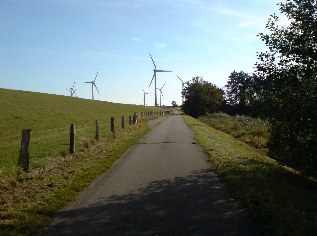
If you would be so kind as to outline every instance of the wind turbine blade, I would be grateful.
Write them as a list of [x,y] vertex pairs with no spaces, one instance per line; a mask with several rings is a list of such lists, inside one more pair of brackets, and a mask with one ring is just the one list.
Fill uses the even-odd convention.
[[94,80],[92,81],[95,82],[96,81],[98,74],[98,72],[97,72]]
[[150,87],[152,83],[155,76],[155,75],[154,73],[151,81],[149,85],[149,87]]
[[183,81],[177,74],[177,76],[182,83],[183,83]]
[[150,56],[152,61],[155,68],[156,70],[156,66],[152,57],[150,53],[149,54]]
[[164,89],[162,88],[166,85],[166,81],[161,88],[160,90]]
[[174,71],[161,70],[156,70],[156,72],[172,72]]
[[92,82],[84,82],[87,83],[94,83]]
[[97,91],[99,95],[100,95],[99,91],[95,83],[93,83],[93,84]]

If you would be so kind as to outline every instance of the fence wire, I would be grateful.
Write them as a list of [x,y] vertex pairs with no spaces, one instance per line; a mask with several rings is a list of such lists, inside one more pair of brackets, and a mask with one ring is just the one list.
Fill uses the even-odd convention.
[[[69,125],[59,129],[54,129],[41,131],[31,132],[31,136],[29,149],[30,163],[30,168],[36,166],[40,166],[44,167],[51,164],[50,163],[53,159],[62,156],[66,157],[69,153],[70,135],[70,123]],[[21,142],[21,134],[4,137],[0,137],[0,178],[12,169],[17,166]],[[84,124],[75,124],[75,142],[76,150],[81,150],[87,148],[86,146],[90,144],[96,137],[96,121]],[[102,120],[98,120],[99,128],[99,140],[106,140],[112,137],[110,121],[110,117]],[[123,131],[122,126],[122,117],[115,117],[115,130],[116,134],[120,134]],[[124,116],[124,124],[126,130],[129,126],[129,116]]]

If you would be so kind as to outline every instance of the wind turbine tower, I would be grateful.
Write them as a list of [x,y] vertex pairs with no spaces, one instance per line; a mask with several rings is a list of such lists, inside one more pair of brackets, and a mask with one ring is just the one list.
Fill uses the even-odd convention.
[[72,98],[75,94],[77,97],[76,93],[77,89],[75,89],[75,83],[74,81],[73,85],[74,86],[68,89],[65,90],[68,90],[70,93]]
[[154,78],[154,82],[155,98],[155,106],[158,106],[157,101],[157,94],[156,89],[157,91],[156,82],[156,73],[159,72],[171,72],[173,71],[159,70],[157,69],[154,61],[150,53],[149,54],[150,56],[154,66],[153,72],[154,72],[152,79],[149,86],[150,87],[153,81]]
[[94,87],[95,87],[98,93],[99,94],[100,94],[95,82],[96,82],[97,76],[98,76],[98,72],[97,72],[94,80],[93,81],[85,82],[86,83],[91,83],[92,87],[92,100],[94,100]]
[[142,88],[144,96],[144,101],[143,99],[144,103],[144,106],[146,106],[146,101],[145,103],[146,99],[145,101],[145,95],[149,93],[145,92],[144,88],[143,90]]
[[161,106],[161,99],[163,95],[163,94],[162,90],[166,83],[166,81],[160,89],[159,88],[160,94],[160,108]]
[[184,84],[185,84],[182,79],[178,76],[177,76],[181,82],[182,84],[182,93],[181,91],[182,95],[182,104],[184,104]]

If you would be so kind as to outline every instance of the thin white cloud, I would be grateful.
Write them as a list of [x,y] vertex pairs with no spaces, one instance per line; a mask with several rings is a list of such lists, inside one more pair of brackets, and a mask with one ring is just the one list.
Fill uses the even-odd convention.
[[248,18],[251,16],[241,11],[235,10],[235,9],[220,7],[213,8],[215,7],[213,7],[211,8],[210,9],[220,14],[225,15],[237,17],[241,17]]
[[81,50],[81,54],[85,57],[92,59],[95,58],[105,57],[120,58],[124,59],[139,60],[148,60],[148,58],[144,57],[139,57],[126,55],[114,54],[106,52],[98,51],[85,50]]
[[254,27],[262,27],[264,26],[266,21],[267,21],[267,17],[266,16],[264,17],[254,15],[254,13],[252,13],[241,11],[235,9],[227,8],[213,8],[213,10],[222,15],[230,16],[236,18],[240,19],[240,23],[237,25],[243,28]]
[[141,42],[141,39],[137,37],[133,37],[132,40],[133,41],[137,42]]
[[155,42],[155,46],[156,50],[160,51],[161,50],[165,49],[166,48],[166,44],[165,43],[161,43],[157,42],[156,44]]
[[260,12],[256,11],[251,7],[241,9],[224,5],[226,3],[219,3],[218,5],[205,2],[201,2],[199,9],[200,14],[196,16],[196,18],[192,19],[191,25],[195,28],[215,37],[236,42],[246,42],[255,41],[259,39],[255,36],[264,30],[270,13],[265,11]]
[[244,34],[227,35],[226,35],[223,37],[230,41],[239,43],[240,42],[248,42],[258,40],[257,36],[255,35],[257,34],[250,33],[246,33]]
[[267,19],[265,18],[258,18],[256,19],[249,19],[242,21],[238,24],[239,27],[244,28],[249,28],[254,27],[258,28],[259,27],[263,28],[265,25],[267,21]]

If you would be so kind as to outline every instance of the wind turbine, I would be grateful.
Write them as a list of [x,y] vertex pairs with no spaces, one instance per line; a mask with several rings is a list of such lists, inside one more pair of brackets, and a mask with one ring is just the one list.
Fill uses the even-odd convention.
[[68,90],[70,93],[72,98],[75,94],[77,97],[76,91],[78,90],[76,89],[75,88],[75,83],[74,81],[73,85],[74,86],[68,89],[65,90]]
[[91,83],[92,87],[92,100],[94,100],[94,87],[95,87],[98,93],[99,94],[100,94],[98,89],[95,83],[96,80],[98,75],[98,72],[97,72],[94,80],[89,82],[84,82],[87,83]]
[[156,69],[156,66],[154,61],[150,53],[149,54],[150,56],[154,66],[153,72],[154,72],[152,79],[149,86],[150,87],[153,81],[154,78],[154,82],[155,96],[155,106],[159,105],[157,103],[157,96],[156,89],[157,91],[156,82],[156,73],[159,72],[171,72],[173,71],[160,70]]
[[146,90],[142,89],[144,94],[144,107],[146,104],[145,99],[145,95],[149,93],[145,92],[145,91]]
[[160,89],[158,89],[160,92],[160,108],[161,106],[161,99],[163,95],[163,94],[162,90],[166,83],[166,81]]
[[184,84],[185,84],[181,78],[177,75],[177,76],[181,82],[182,84],[182,104],[184,104]]

